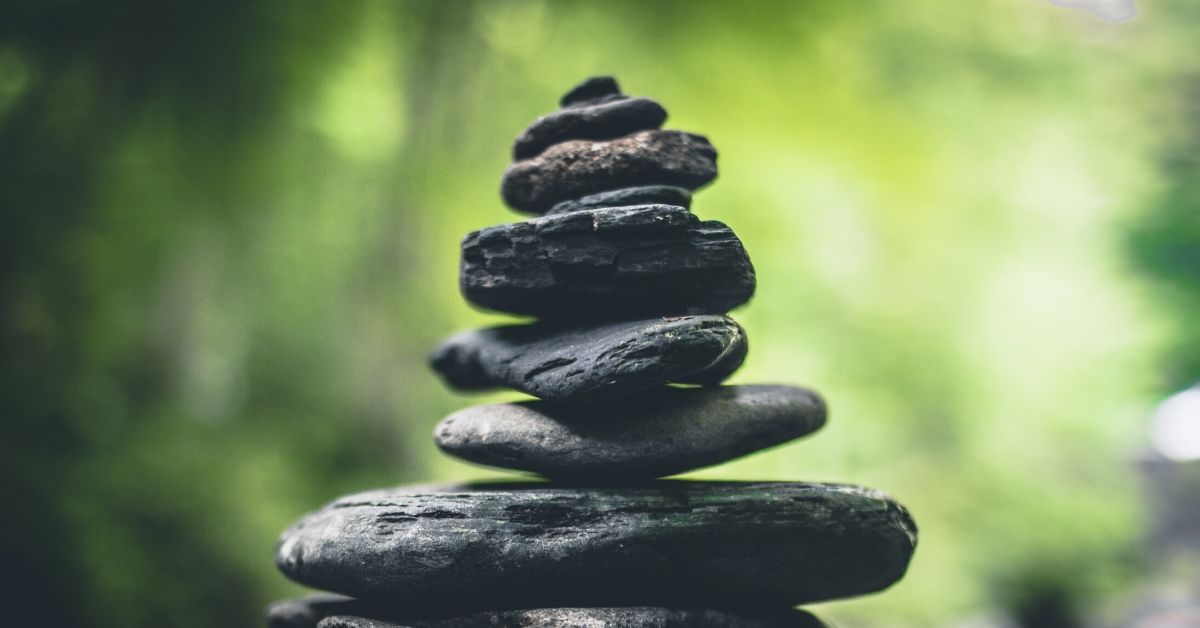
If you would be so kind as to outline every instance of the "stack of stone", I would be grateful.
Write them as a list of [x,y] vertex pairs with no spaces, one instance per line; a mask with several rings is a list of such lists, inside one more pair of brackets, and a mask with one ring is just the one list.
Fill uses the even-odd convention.
[[537,322],[467,332],[448,340],[432,354],[433,368],[456,390],[514,388],[539,400],[468,408],[449,416],[436,428],[435,441],[445,452],[468,461],[541,474],[552,481],[386,489],[345,497],[302,519],[282,535],[276,556],[279,569],[298,582],[347,596],[319,596],[275,604],[268,612],[271,626],[367,627],[572,626],[616,627],[819,626],[820,622],[794,605],[879,591],[903,576],[915,546],[916,528],[905,508],[878,492],[853,486],[802,483],[669,481],[655,479],[718,463],[812,433],[826,421],[823,401],[812,391],[786,386],[718,386],[742,364],[748,350],[744,330],[724,313],[750,299],[756,276],[741,242],[725,224],[699,220],[689,212],[692,191],[716,178],[716,152],[703,136],[659,129],[667,114],[656,101],[622,95],[613,78],[591,78],[563,96],[561,109],[537,120],[517,139],[501,191],[508,205],[539,217],[470,233],[462,243],[461,290],[467,300],[481,308],[535,317]]

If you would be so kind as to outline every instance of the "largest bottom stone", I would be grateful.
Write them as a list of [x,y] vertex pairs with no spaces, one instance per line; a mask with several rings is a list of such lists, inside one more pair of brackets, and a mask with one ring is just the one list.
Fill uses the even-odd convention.
[[660,481],[628,487],[573,487],[540,483],[495,484],[387,489],[345,497],[302,519],[282,535],[277,550],[277,566],[293,580],[318,588],[417,609],[690,604],[713,608],[784,606],[869,593],[889,586],[904,574],[916,543],[916,525],[903,507],[883,494],[865,488],[823,484]]
[[807,612],[791,609],[725,611],[652,607],[609,607],[520,609],[481,611],[446,616],[413,618],[402,609],[326,594],[273,603],[267,610],[267,628],[562,628],[566,627],[607,628],[826,628],[825,624]]
[[321,621],[316,628],[825,628],[824,624],[813,616],[801,611],[788,611],[771,614],[732,614],[727,612],[635,607],[631,608],[566,608],[500,611],[486,611],[456,618],[428,621],[385,621],[352,616],[332,616]]

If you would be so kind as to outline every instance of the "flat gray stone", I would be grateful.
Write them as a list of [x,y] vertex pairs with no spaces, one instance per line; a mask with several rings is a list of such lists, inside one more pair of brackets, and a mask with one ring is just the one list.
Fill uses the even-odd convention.
[[491,227],[468,234],[463,240],[459,287],[467,300],[480,307],[504,312],[534,316],[544,320],[616,320],[639,316],[705,313],[723,313],[746,302],[755,291],[756,273],[740,240],[726,225],[715,221],[700,222],[687,209],[663,204],[583,210]]
[[557,203],[547,211],[545,215],[551,215],[581,210],[651,204],[673,205],[687,209],[691,207],[691,194],[689,190],[679,187],[650,185],[615,189]]
[[654,605],[687,608],[778,608],[880,591],[903,576],[916,545],[916,526],[904,507],[879,492],[851,486],[822,484],[660,481],[621,488],[522,483],[400,488],[367,492],[342,498],[300,520],[280,536],[275,560],[283,573],[300,584],[409,609],[526,608]]
[[773,612],[729,611],[659,608],[655,607],[594,607],[590,608],[551,608],[516,610],[488,611],[437,620],[395,620],[385,621],[353,616],[332,616],[320,623],[320,628],[824,628],[824,624],[808,613],[790,609]]
[[513,155],[516,160],[534,157],[550,146],[569,140],[604,140],[623,136],[638,131],[659,128],[667,117],[667,112],[659,103],[647,98],[638,97],[565,108],[538,118],[514,142]]
[[552,477],[601,482],[661,477],[719,463],[812,433],[825,424],[826,405],[816,393],[797,387],[753,385],[695,389],[664,388],[619,403],[590,406],[567,406],[545,402],[531,402],[477,406],[458,411],[442,421],[435,430],[435,441],[443,451],[471,462],[533,472]]
[[730,318],[718,314],[649,319],[575,327],[557,327],[542,323],[498,327],[461,333],[443,342],[431,355],[431,366],[451,387],[462,390],[481,390],[506,386],[552,402],[591,403],[614,400],[671,383],[718,385],[741,365],[748,349],[743,329]]
[[516,162],[507,168],[502,181],[502,195],[506,203],[515,209],[535,213],[543,213],[559,202],[618,188],[651,185],[666,185],[694,190],[712,181],[717,175],[716,159],[718,154],[707,139],[701,136],[672,130],[649,130],[606,141],[572,140],[551,146],[535,157]]

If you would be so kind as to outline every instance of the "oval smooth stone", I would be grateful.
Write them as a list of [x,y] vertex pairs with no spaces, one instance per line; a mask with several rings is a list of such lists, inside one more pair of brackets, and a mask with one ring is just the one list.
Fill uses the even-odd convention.
[[635,132],[660,127],[667,117],[667,112],[660,104],[650,99],[638,97],[573,107],[559,110],[538,118],[513,143],[513,158],[519,160],[536,156],[548,147],[565,141],[578,139],[601,140],[615,138]]
[[435,428],[435,442],[446,453],[479,464],[534,472],[549,477],[604,482],[661,477],[717,464],[812,433],[825,424],[826,406],[815,392],[791,386],[746,385],[698,389],[665,388],[617,403],[586,406],[567,406],[540,401],[470,407],[451,414]]

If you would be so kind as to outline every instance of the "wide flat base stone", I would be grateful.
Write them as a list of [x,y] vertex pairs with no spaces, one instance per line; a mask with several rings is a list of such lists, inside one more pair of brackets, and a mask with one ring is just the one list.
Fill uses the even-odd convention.
[[760,385],[691,389],[668,388],[647,393],[619,403],[575,406],[538,402],[476,406],[451,414],[435,430],[435,442],[446,453],[480,464],[534,472],[545,476],[603,482],[661,477],[719,463],[809,434],[823,426],[827,414],[823,401],[814,392],[797,387]]
[[629,487],[573,487],[542,483],[516,483],[387,489],[345,497],[305,517],[282,534],[277,549],[276,565],[290,578],[305,585],[411,609],[522,608],[663,605],[685,608],[777,608],[874,592],[889,586],[903,576],[916,544],[916,526],[904,507],[882,494],[865,488],[827,484],[658,481]]
[[802,611],[790,610],[774,613],[749,613],[645,607],[622,608],[554,608],[484,612],[459,617],[427,621],[386,621],[350,616],[336,616],[327,618],[319,624],[320,628],[824,628],[824,624],[811,615]]
[[671,383],[718,384],[735,371],[746,357],[747,345],[744,330],[734,321],[726,316],[705,315],[649,319],[575,327],[560,327],[543,324],[507,326],[462,333],[443,342],[431,355],[432,366],[450,386],[462,390],[480,390],[508,386],[542,399],[571,403],[591,403],[614,400]]
[[748,301],[756,286],[755,271],[740,240],[726,225],[715,221],[700,221],[683,207],[664,205],[641,205],[576,211],[491,227],[470,233],[463,239],[460,285],[463,296],[476,306],[510,313],[536,316],[543,320],[618,320],[629,317],[725,312]]
[[450,612],[433,616],[411,616],[402,609],[390,608],[382,604],[372,604],[333,594],[318,594],[274,603],[267,608],[267,628],[314,628],[318,626],[350,628],[551,628],[574,627],[601,628],[821,628],[825,625],[809,613],[793,609],[765,610],[724,610],[645,607],[555,608],[496,610],[467,613]]

